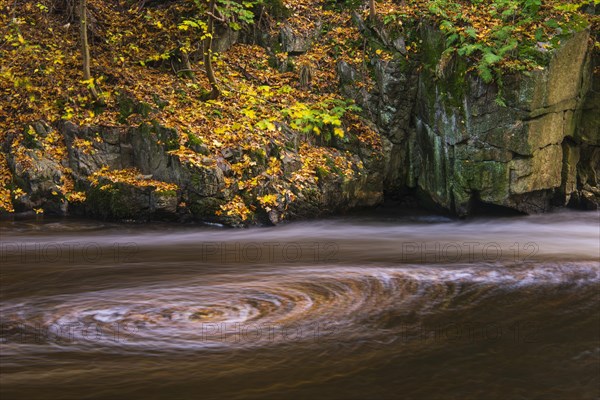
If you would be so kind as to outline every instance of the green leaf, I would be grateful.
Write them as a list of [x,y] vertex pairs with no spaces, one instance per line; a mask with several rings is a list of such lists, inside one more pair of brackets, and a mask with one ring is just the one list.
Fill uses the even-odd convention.
[[502,47],[498,52],[498,54],[502,56],[508,52],[513,50],[517,48],[518,44],[519,43],[515,40],[517,39],[512,39],[507,45]]
[[275,131],[277,129],[276,128],[275,124],[267,119],[264,119],[260,121],[255,125],[256,127],[257,128],[261,130],[271,131]]
[[492,72],[486,65],[480,63],[478,66],[479,75],[483,80],[486,83],[490,83],[493,81],[493,77]]
[[446,42],[446,46],[448,47],[454,44],[459,37],[459,35],[455,33],[454,33],[447,38]]
[[472,27],[470,27],[465,30],[465,31],[471,38],[475,39],[477,38],[477,34],[476,30]]
[[501,60],[502,60],[502,57],[498,55],[491,52],[486,52],[484,55],[483,59],[484,63],[488,65],[492,65],[495,64]]
[[456,30],[450,21],[445,20],[440,23],[440,29],[444,31],[453,32]]

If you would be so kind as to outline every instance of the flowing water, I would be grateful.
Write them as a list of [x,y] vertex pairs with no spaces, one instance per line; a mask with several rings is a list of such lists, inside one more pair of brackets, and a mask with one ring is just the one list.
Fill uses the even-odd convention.
[[600,395],[600,222],[598,213],[562,212],[537,216],[460,221],[437,216],[369,215],[241,230],[204,226],[112,224],[77,220],[3,222],[1,226],[1,327],[0,394],[2,399],[167,398],[239,399],[250,398],[295,399],[598,399]]

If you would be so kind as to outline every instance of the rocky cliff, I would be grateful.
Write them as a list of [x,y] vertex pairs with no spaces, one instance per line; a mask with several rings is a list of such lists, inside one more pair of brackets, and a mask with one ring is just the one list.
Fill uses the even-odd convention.
[[[383,200],[383,160],[378,151],[358,141],[348,147],[343,156],[350,170],[345,173],[332,164],[332,171],[320,170],[318,179],[311,180],[309,175],[302,186],[292,187],[285,210],[275,204],[254,210],[254,218],[247,222],[238,216],[219,213],[221,206],[234,199],[239,192],[235,186],[227,186],[225,180],[231,176],[231,164],[243,155],[230,152],[215,160],[207,154],[197,163],[183,160],[171,151],[178,146],[179,135],[176,130],[157,125],[143,124],[138,127],[78,126],[68,121],[53,127],[38,121],[31,127],[36,131],[34,140],[18,153],[12,154],[8,151],[7,165],[14,174],[15,183],[25,193],[14,200],[16,212],[24,212],[40,208],[50,215],[76,215],[115,220],[190,220],[214,222],[235,226],[251,223],[277,224],[284,214],[286,219],[305,219],[349,210],[353,208],[374,206]],[[302,174],[304,167],[298,151],[288,151],[274,144],[265,150],[267,156],[280,155],[285,175]],[[68,154],[60,161],[42,151],[43,143],[51,135],[53,141],[64,140]],[[60,188],[71,179],[70,185],[82,196],[81,201],[58,195]],[[267,175],[268,164],[254,166],[259,175]],[[207,153],[207,149],[198,144],[198,154]],[[10,149],[13,137],[5,141],[5,148]],[[360,165],[360,171],[353,172],[352,165]]]
[[589,31],[582,31],[573,35],[554,51],[546,68],[530,72],[505,76],[503,80],[503,104],[498,103],[498,85],[484,83],[476,74],[467,72],[467,61],[456,57],[450,60],[443,58],[444,38],[438,30],[424,27],[419,34],[423,43],[422,59],[417,63],[378,60],[374,62],[376,89],[370,92],[356,90],[352,80],[356,73],[344,62],[338,66],[345,92],[365,106],[386,141],[386,192],[391,195],[414,189],[424,199],[460,215],[468,215],[482,206],[507,208],[526,213],[544,212],[556,206],[596,209],[599,203],[600,137],[598,90],[599,80],[593,73],[599,59],[593,59],[589,44]]
[[[467,58],[445,52],[447,39],[441,31],[417,20],[412,45],[419,44],[419,51],[409,50],[408,39],[383,24],[370,25],[360,16],[300,7],[294,17],[246,33],[220,28],[213,47],[224,54],[218,73],[229,96],[222,102],[203,102],[198,95],[198,83],[171,73],[177,61],[168,65],[134,62],[127,67],[139,71],[138,93],[127,89],[131,80],[128,70],[105,72],[117,89],[104,116],[94,115],[90,105],[78,106],[72,96],[68,106],[50,97],[66,115],[52,117],[51,105],[45,119],[34,120],[30,102],[19,108],[26,94],[9,97],[26,116],[16,113],[14,128],[1,133],[0,209],[123,220],[195,220],[216,222],[237,226],[256,223],[277,224],[283,219],[307,218],[380,204],[387,197],[418,196],[424,205],[441,207],[462,217],[491,207],[532,214],[563,206],[597,210],[600,200],[600,59],[592,50],[589,29],[575,31],[551,51],[541,46],[548,63],[532,71],[505,74],[500,82],[485,83]],[[362,106],[362,115],[347,113],[340,92]],[[175,16],[172,32],[183,33]],[[150,87],[153,77],[168,83]],[[41,79],[42,99],[49,83]],[[25,45],[17,37],[15,46]],[[112,45],[103,50],[111,55]],[[129,55],[138,60],[137,50]],[[80,107],[78,118],[72,109]],[[110,121],[105,124],[84,121]],[[187,63],[194,62],[192,52]]]

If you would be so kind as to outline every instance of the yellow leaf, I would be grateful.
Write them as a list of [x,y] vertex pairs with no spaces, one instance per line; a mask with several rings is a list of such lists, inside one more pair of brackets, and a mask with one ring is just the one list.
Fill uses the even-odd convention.
[[250,109],[246,109],[242,110],[242,112],[245,116],[251,119],[255,119],[256,118],[256,114],[254,110]]

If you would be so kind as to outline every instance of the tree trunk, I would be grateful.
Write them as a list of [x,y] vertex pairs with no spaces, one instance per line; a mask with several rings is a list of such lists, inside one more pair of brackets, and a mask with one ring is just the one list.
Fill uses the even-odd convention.
[[371,22],[374,23],[376,18],[376,11],[375,4],[375,0],[369,0],[370,19]]
[[209,7],[207,29],[207,36],[204,41],[203,57],[207,76],[211,87],[211,91],[208,97],[214,100],[220,96],[220,90],[217,83],[212,64],[212,45],[213,39],[215,18],[216,6],[216,0],[210,0]]
[[[81,46],[81,50],[83,62],[83,73],[85,81],[90,81],[92,79],[90,69],[90,58],[88,38],[87,31],[87,0],[80,0],[80,24]],[[93,81],[89,86],[90,92],[94,100],[98,100],[99,97]]]

